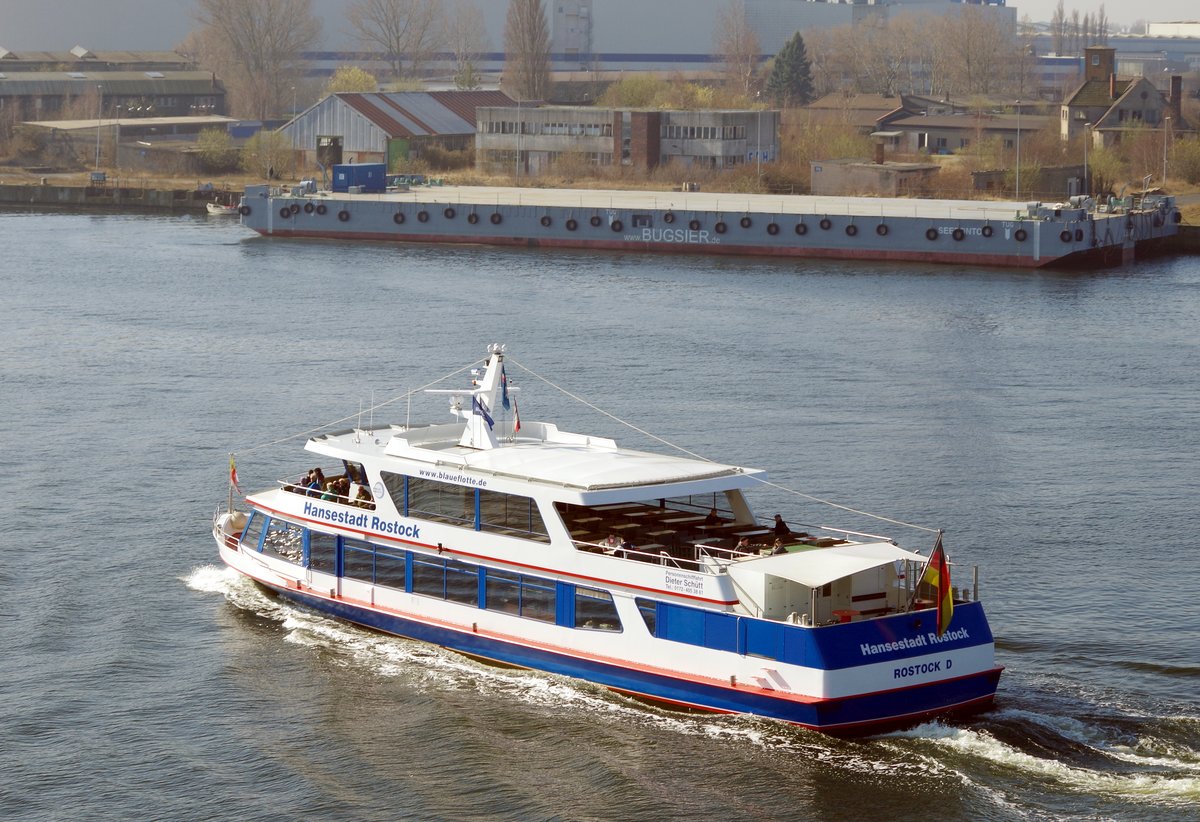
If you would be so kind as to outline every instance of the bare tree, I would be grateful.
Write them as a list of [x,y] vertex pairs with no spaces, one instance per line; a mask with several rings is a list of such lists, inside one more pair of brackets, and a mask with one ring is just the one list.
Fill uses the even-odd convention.
[[1094,19],[1096,39],[1096,43],[1102,45],[1107,45],[1109,32],[1107,27],[1109,26],[1104,5],[1101,4]]
[[1050,30],[1053,40],[1053,46],[1055,54],[1061,56],[1065,54],[1066,48],[1066,17],[1063,0],[1058,0],[1050,22]]
[[404,76],[406,65],[409,73],[416,73],[444,43],[443,28],[445,16],[441,0],[355,0],[347,10],[346,17],[358,40],[364,45],[381,49],[395,76]]
[[237,112],[260,119],[266,119],[283,111],[290,102],[289,91],[303,74],[298,54],[312,48],[320,33],[320,24],[312,14],[310,0],[197,0],[198,7],[196,18],[204,29],[188,39],[188,45],[196,51],[199,61],[225,78]]
[[748,24],[744,0],[730,0],[718,13],[716,28],[717,36],[715,43],[717,54],[723,64],[727,85],[739,89],[749,96],[755,83],[756,72],[761,56],[761,48],[756,34]]
[[542,0],[510,0],[505,31],[505,56],[504,87],[520,99],[542,100],[549,94],[549,79],[550,40],[546,13]]
[[445,19],[445,39],[447,48],[453,53],[455,62],[455,83],[461,89],[474,89],[479,87],[480,81],[477,65],[480,57],[488,49],[488,38],[481,11],[474,0],[456,0]]

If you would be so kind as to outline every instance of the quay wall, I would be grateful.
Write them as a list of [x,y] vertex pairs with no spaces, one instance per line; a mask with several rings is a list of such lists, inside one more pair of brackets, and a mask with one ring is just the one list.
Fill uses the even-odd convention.
[[1188,255],[1195,255],[1200,254],[1200,225],[1180,225],[1176,234],[1167,239],[1163,250],[1171,254]]
[[32,206],[74,208],[103,208],[125,210],[142,210],[192,212],[204,212],[207,202],[217,200],[229,202],[234,193],[214,190],[159,189],[117,186],[69,186],[46,184],[0,184],[0,206]]

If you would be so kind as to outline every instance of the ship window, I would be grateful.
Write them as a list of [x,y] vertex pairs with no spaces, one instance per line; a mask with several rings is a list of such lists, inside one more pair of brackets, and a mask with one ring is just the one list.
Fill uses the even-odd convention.
[[333,573],[336,555],[336,539],[334,535],[313,531],[309,531],[309,565],[311,569],[328,573]]
[[302,563],[303,541],[303,528],[297,525],[278,518],[272,518],[268,523],[263,542],[262,552],[276,556],[297,564]]
[[343,539],[343,576],[368,582],[372,582],[374,577],[374,547],[368,543],[355,540]]
[[403,556],[395,556],[380,552],[377,548],[375,556],[375,571],[374,580],[375,584],[401,590],[405,589],[405,560]]
[[610,593],[602,590],[580,586],[575,587],[575,627],[595,630],[619,632],[622,628],[621,623]]
[[407,515],[460,526],[473,527],[475,520],[475,490],[464,486],[453,485],[412,477],[408,477],[408,506]]
[[657,608],[657,603],[653,601],[640,598],[636,598],[635,602],[650,634],[656,636]]
[[413,555],[413,574],[412,589],[413,593],[445,599],[445,568],[444,561],[439,558],[429,558]]
[[445,598],[452,601],[474,606],[478,606],[479,594],[478,581],[479,567],[475,565],[461,562],[456,560],[447,560],[446,567]]
[[263,526],[265,519],[264,515],[254,511],[241,535],[241,544],[246,548],[252,550],[259,550],[259,545]]
[[505,572],[488,570],[486,578],[486,609],[519,615],[524,617],[552,623],[556,621],[556,587],[554,581]]
[[544,542],[550,542],[547,530],[535,503],[531,498],[484,490],[479,490],[480,530],[520,536]]

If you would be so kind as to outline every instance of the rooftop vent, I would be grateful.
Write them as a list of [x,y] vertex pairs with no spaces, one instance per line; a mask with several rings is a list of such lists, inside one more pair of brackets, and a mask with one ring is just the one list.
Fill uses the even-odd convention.
[[156,71],[146,71],[145,76],[152,79],[162,79],[166,76],[162,72]]
[[17,55],[4,47],[0,46],[0,59],[19,59]]
[[77,45],[70,50],[71,54],[80,59],[95,59],[95,55],[89,50],[79,45]]
[[87,79],[87,75],[81,72],[67,72],[67,76],[73,79]]

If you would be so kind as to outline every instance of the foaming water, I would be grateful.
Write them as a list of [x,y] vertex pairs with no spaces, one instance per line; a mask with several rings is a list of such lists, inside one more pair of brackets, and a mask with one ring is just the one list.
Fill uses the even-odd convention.
[[[9,463],[0,481],[8,507],[0,630],[6,710],[0,714],[0,817],[17,819],[134,818],[477,819],[1043,819],[1172,820],[1196,816],[1200,718],[1195,697],[1200,607],[1188,580],[1200,526],[1193,490],[1198,487],[1200,274],[1190,259],[1145,261],[1118,272],[1033,272],[486,249],[265,241],[224,220],[0,212],[7,257],[23,264],[0,269],[1,438]],[[865,740],[837,740],[764,719],[671,711],[563,677],[495,667],[444,650],[347,626],[276,599],[216,564],[210,515],[225,495],[229,452],[236,452],[243,487],[260,488],[312,466],[298,439],[251,450],[397,395],[482,356],[485,343],[507,342],[523,415],[655,450],[618,418],[714,459],[769,469],[779,485],[924,525],[942,526],[959,586],[980,566],[980,590],[1005,668],[994,712]],[[879,533],[879,522],[852,520],[768,486],[753,498],[757,509]],[[570,402],[518,366],[543,374],[614,415],[608,418]],[[387,406],[374,422],[402,422],[408,408]],[[883,530],[909,547],[928,547],[889,525]]]

